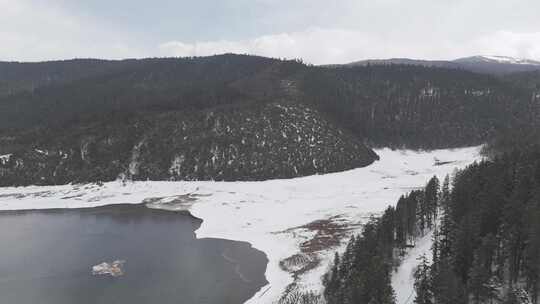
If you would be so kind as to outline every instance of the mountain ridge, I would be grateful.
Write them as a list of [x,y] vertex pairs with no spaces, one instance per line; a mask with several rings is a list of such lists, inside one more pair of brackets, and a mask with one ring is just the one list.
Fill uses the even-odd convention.
[[536,61],[531,59],[522,58],[506,56],[496,55],[477,55],[475,56],[465,57],[452,60],[452,62],[493,62],[509,64],[515,64],[536,65],[540,65],[540,61]]
[[464,57],[452,60],[429,60],[405,58],[371,59],[356,61],[342,65],[343,66],[363,66],[372,64],[377,65],[397,64],[414,65],[445,68],[462,69],[478,73],[492,74],[497,75],[504,75],[519,72],[524,72],[540,70],[540,61],[528,59],[496,55],[476,55],[474,56]]
[[[60,63],[48,62],[45,68],[31,64],[10,74],[0,69],[0,76],[9,94],[0,95],[0,155],[11,155],[1,159],[0,176],[4,185],[25,184],[52,184],[79,181],[108,181],[122,176],[135,179],[187,179],[254,180],[291,177],[345,170],[367,165],[378,158],[367,146],[424,149],[447,148],[482,144],[498,130],[520,124],[535,124],[540,118],[540,93],[535,88],[518,86],[497,77],[458,69],[412,65],[373,65],[331,68],[306,65],[299,61],[283,60],[254,56],[228,54],[205,57],[181,58],[156,58],[120,61],[121,65],[110,66],[110,62],[92,61]],[[215,132],[216,124],[225,123],[230,132]],[[182,163],[180,171],[171,169],[176,159]],[[260,146],[263,138],[272,145]]]

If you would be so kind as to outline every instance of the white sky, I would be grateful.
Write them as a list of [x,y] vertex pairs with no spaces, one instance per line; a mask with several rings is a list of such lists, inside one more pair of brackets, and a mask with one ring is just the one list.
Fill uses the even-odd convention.
[[481,54],[514,56],[540,60],[540,1],[536,0],[323,0],[165,0],[159,1],[123,0],[0,0],[0,60],[31,61],[88,57],[111,58],[209,55],[227,52],[255,54],[274,57],[299,58],[314,64],[341,63],[371,58],[405,57],[429,59],[448,59]]

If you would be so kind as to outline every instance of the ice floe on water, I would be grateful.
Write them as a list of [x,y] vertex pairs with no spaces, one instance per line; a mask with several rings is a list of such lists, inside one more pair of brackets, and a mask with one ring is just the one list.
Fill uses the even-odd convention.
[[468,148],[420,151],[380,149],[375,151],[381,159],[367,167],[336,173],[290,179],[272,180],[257,182],[224,182],[202,181],[176,182],[111,182],[100,185],[81,185],[13,187],[0,188],[0,210],[92,207],[111,204],[138,203],[144,202],[148,207],[171,210],[187,210],[204,221],[196,232],[198,238],[210,237],[250,242],[254,248],[264,251],[269,259],[266,275],[269,284],[258,292],[248,303],[253,304],[274,303],[283,297],[293,296],[301,292],[320,292],[322,288],[321,277],[328,268],[334,253],[342,250],[349,236],[360,231],[362,226],[371,216],[379,214],[389,205],[394,205],[401,194],[422,186],[434,175],[441,177],[482,158],[477,147]]
[[97,265],[92,266],[92,274],[95,275],[109,275],[114,277],[118,277],[124,275],[123,266],[125,262],[124,260],[116,260],[110,263],[104,262]]

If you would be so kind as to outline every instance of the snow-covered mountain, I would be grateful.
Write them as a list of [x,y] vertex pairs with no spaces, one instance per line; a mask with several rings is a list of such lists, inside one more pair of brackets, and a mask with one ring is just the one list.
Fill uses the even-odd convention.
[[424,60],[404,58],[373,59],[358,61],[347,64],[349,66],[382,65],[398,64],[413,65],[458,69],[462,69],[474,72],[480,73],[501,75],[519,72],[524,72],[540,70],[540,61],[528,59],[505,56],[493,55],[479,55],[461,58],[453,60]]
[[540,61],[537,61],[529,59],[512,57],[507,56],[489,55],[484,55],[482,56],[476,56],[461,58],[452,61],[458,63],[491,63],[510,64],[529,65],[533,65],[540,66]]
[[457,59],[452,61],[451,63],[455,64],[461,68],[475,72],[500,75],[522,72],[526,72],[540,70],[540,62],[535,60],[502,56],[475,56]]

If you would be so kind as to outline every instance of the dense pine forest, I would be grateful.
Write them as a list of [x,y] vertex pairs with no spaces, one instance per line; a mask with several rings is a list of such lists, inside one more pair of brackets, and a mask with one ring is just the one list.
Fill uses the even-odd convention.
[[[373,218],[364,226],[361,234],[351,238],[343,255],[336,254],[332,268],[325,276],[324,280],[325,290],[324,294],[328,304],[369,303],[375,303],[388,304],[395,303],[393,292],[390,282],[393,268],[399,264],[399,257],[403,255],[407,249],[414,245],[415,240],[434,228],[436,224],[439,196],[439,180],[434,176],[423,190],[415,190],[401,197],[397,203],[396,207],[388,207],[380,218]],[[447,187],[447,179],[443,188]]]
[[258,180],[274,178],[288,178],[301,175],[340,171],[367,165],[379,157],[349,132],[336,127],[323,118],[319,112],[299,105],[282,103],[244,106],[240,109],[236,107],[225,107],[204,112],[184,113],[178,111],[141,116],[112,115],[108,121],[70,129],[25,134],[13,142],[24,148],[35,145],[33,149],[25,150],[0,160],[0,186],[49,183],[64,184],[71,182],[97,182],[117,179],[149,180]]
[[519,150],[500,156],[493,160],[476,164],[457,174],[454,180],[452,191],[449,197],[442,200],[443,213],[433,248],[433,262],[418,279],[421,286],[418,303],[455,303],[459,302],[484,303],[500,300],[506,303],[522,303],[517,299],[528,293],[533,303],[537,303],[538,297],[540,266],[540,206],[539,202],[540,178],[540,152],[536,151]]
[[483,143],[498,130],[521,123],[530,126],[538,122],[540,95],[533,94],[533,89],[519,87],[497,78],[459,70],[418,66],[386,65],[377,65],[345,69],[324,69],[308,74],[304,90],[310,94],[310,100],[335,117],[345,126],[375,146],[386,146],[434,149],[479,144]]
[[492,157],[455,173],[450,183],[447,176],[439,189],[439,181],[434,177],[423,190],[416,190],[400,198],[395,208],[389,207],[383,215],[367,224],[362,234],[352,239],[343,255],[336,255],[334,266],[325,279],[325,293],[328,303],[395,303],[390,280],[393,268],[398,266],[400,257],[416,240],[428,231],[432,231],[434,236],[431,253],[421,258],[415,274],[416,304],[441,303],[539,303],[540,273],[540,145],[536,135],[524,136],[529,140],[527,145],[501,148],[510,141],[502,134],[489,148]]

